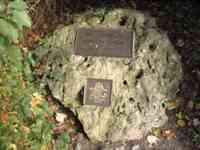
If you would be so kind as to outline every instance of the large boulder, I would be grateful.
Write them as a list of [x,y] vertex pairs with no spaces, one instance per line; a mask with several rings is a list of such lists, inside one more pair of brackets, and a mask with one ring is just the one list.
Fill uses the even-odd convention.
[[[89,11],[82,14],[73,15],[73,23],[55,31],[47,40],[49,47],[40,46],[36,52],[44,67],[42,71],[43,77],[40,82],[47,85],[53,96],[59,100],[64,106],[69,108],[75,114],[82,124],[85,132],[92,142],[101,141],[118,141],[135,140],[140,139],[153,128],[162,126],[167,122],[168,118],[165,111],[166,109],[164,103],[175,98],[182,76],[182,72],[180,58],[176,51],[170,42],[166,34],[159,30],[154,19],[135,10],[123,9],[108,10],[100,9],[95,11]],[[96,57],[85,57],[73,55],[73,44],[76,30],[80,27],[90,27],[123,28],[135,31],[135,49],[132,50],[134,54],[132,58],[118,58]],[[83,105],[83,93],[87,78],[113,79],[112,102],[111,107],[101,107],[90,105]]]

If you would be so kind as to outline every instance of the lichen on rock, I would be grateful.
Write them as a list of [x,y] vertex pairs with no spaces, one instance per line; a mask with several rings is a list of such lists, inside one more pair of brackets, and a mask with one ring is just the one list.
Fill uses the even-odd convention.
[[[47,49],[39,47],[37,53],[43,52],[39,58],[47,58],[47,64],[43,72],[44,76],[41,82],[47,84],[53,95],[56,98],[66,107],[71,109],[83,125],[84,130],[92,142],[103,141],[110,141],[114,142],[118,141],[135,140],[140,139],[153,128],[160,127],[166,123],[168,119],[164,108],[162,104],[167,101],[174,99],[176,95],[176,91],[182,78],[182,70],[179,56],[169,40],[166,34],[159,30],[155,23],[154,19],[137,11],[129,9],[116,9],[112,10],[98,10],[94,12],[88,12],[78,15],[74,15],[74,23],[54,32],[53,36],[48,38],[49,48]],[[132,58],[123,58],[89,57],[76,56],[72,54],[73,49],[73,45],[76,29],[80,27],[89,27],[122,28],[134,31],[135,35],[135,43]],[[96,78],[109,79],[113,80],[112,103],[110,107],[103,107],[83,105],[83,92],[87,78]],[[103,13],[100,16],[99,11]]]

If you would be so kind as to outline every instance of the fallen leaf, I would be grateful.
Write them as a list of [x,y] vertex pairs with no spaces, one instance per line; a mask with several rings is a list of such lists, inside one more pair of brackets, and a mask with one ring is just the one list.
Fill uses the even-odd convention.
[[171,139],[175,139],[176,138],[176,134],[175,131],[171,130],[165,130],[162,132],[162,136],[167,139],[170,140]]
[[40,39],[40,34],[36,32],[31,31],[29,34],[29,36],[30,36],[32,41],[35,42],[39,41],[41,38]]
[[184,119],[185,116],[184,116],[183,112],[179,111],[181,112],[176,113],[176,116],[177,120],[181,120]]
[[154,128],[156,129],[152,129],[154,130],[152,131],[155,136],[160,137],[162,133],[160,132],[162,132],[160,128]]
[[53,129],[54,134],[59,134],[63,132],[66,128],[66,124],[59,124],[58,126]]
[[193,124],[195,127],[200,125],[200,120],[198,118],[194,118],[193,120]]
[[6,124],[8,120],[8,112],[1,112],[0,119],[2,123]]
[[11,150],[17,150],[17,146],[14,144],[10,144],[8,149]]
[[183,39],[178,39],[177,44],[176,42],[177,46],[182,47],[183,47],[185,43],[184,43]]
[[166,106],[168,110],[171,110],[176,109],[177,105],[177,102],[174,100],[166,102]]
[[60,123],[63,123],[65,119],[67,116],[63,113],[56,113],[56,121]]
[[131,150],[140,150],[141,149],[139,144],[135,145],[134,145]]
[[147,135],[147,140],[150,145],[154,145],[159,143],[158,142],[161,140],[159,138],[153,135],[149,135],[148,137]]
[[177,127],[185,127],[186,123],[184,120],[180,119],[179,121],[178,119],[176,123]]
[[48,146],[47,145],[43,145],[40,150],[49,150]]
[[23,131],[27,134],[30,133],[30,128],[26,127],[27,126],[22,125],[22,127],[21,127]]
[[34,107],[35,108],[37,105],[41,104],[42,100],[43,100],[43,96],[36,92],[37,93],[33,93],[31,100],[31,107],[32,111]]
[[17,112],[9,112],[10,115],[17,116]]

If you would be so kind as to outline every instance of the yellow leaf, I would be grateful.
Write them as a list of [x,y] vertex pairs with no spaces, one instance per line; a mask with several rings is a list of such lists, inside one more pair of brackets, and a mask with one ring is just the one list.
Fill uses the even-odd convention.
[[40,150],[49,150],[48,146],[47,145],[43,145]]
[[17,146],[14,144],[10,144],[8,149],[11,150],[17,150]]
[[168,110],[171,110],[176,109],[177,105],[177,103],[174,99],[173,101],[168,101],[166,104]]
[[184,120],[177,120],[177,127],[185,127],[186,124]]
[[177,120],[181,120],[186,117],[184,116],[183,112],[179,111],[181,112],[176,113],[176,116]]
[[37,105],[41,104],[42,100],[43,100],[43,96],[38,93],[33,93],[31,101],[31,107],[32,111],[34,107],[35,108]]
[[155,136],[160,137],[162,133],[160,132],[162,132],[160,128],[154,128],[156,129],[152,129],[154,130],[152,131]]

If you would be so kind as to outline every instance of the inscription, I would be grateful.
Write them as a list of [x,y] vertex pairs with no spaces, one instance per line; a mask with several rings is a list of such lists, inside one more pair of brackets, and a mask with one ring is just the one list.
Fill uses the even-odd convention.
[[105,106],[103,107],[110,106],[111,102],[111,96],[112,84],[112,80],[98,79],[87,79],[87,84],[85,89],[84,98],[84,104],[88,105]]
[[130,31],[119,29],[107,29],[103,28],[99,29],[87,28],[81,28],[77,30],[76,36],[74,49],[74,53],[75,55],[88,56],[97,56],[116,57],[130,57],[132,56],[133,42],[133,33]]

